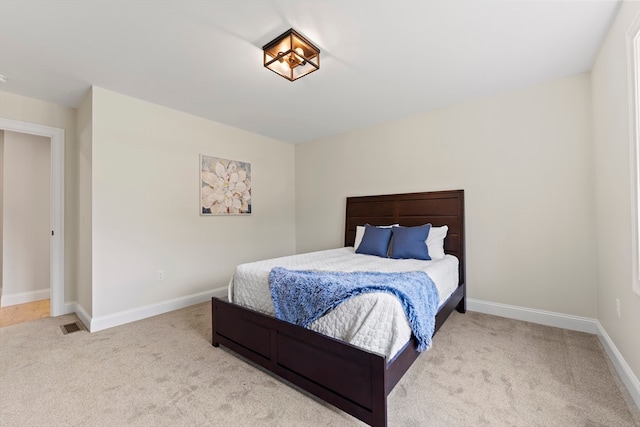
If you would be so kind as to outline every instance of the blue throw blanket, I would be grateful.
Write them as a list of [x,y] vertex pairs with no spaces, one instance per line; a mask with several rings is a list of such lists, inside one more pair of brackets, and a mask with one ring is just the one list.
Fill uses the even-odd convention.
[[418,342],[418,351],[424,351],[430,347],[435,325],[435,317],[439,300],[438,291],[433,282],[427,274],[419,271],[400,273],[362,272],[338,272],[289,270],[277,266],[270,271],[269,283],[276,314],[279,319],[305,327],[334,308],[346,299],[367,292],[387,292],[397,296],[402,304],[413,333]]

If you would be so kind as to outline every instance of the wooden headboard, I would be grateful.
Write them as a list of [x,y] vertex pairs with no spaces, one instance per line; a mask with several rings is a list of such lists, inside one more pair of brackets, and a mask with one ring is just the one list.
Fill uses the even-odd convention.
[[366,224],[375,225],[382,225],[399,224],[403,226],[415,226],[430,223],[434,226],[447,225],[449,229],[444,246],[446,253],[454,255],[459,259],[460,270],[459,275],[461,284],[465,282],[464,195],[464,190],[445,191],[354,197],[348,197],[346,203],[345,246],[354,246],[356,227]]

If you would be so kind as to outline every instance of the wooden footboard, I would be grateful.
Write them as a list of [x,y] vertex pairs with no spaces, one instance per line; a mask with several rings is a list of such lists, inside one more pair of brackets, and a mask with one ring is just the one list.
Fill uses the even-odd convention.
[[218,299],[212,298],[212,321],[213,335],[212,344],[216,347],[221,344],[318,397],[371,425],[381,426],[386,425],[386,394],[384,390],[386,363],[384,355],[366,352],[358,348],[315,332]]
[[[416,349],[415,340],[411,340],[400,353],[388,362],[384,355],[368,352],[352,345],[228,302],[212,298],[212,343],[216,348],[221,344],[279,376],[372,426],[378,427],[387,426],[387,396],[420,353]],[[465,286],[461,285],[441,308],[436,317],[436,331],[452,311],[464,307]]]
[[[420,354],[413,338],[390,362],[382,355],[369,352],[315,332],[218,299],[212,298],[212,343],[216,348],[221,344],[270,371],[372,426],[382,427],[387,425],[387,396]],[[454,309],[464,313],[466,309],[464,214],[464,190],[357,197],[347,197],[345,232],[345,246],[353,246],[357,227],[368,223],[372,225],[398,224],[408,226],[430,223],[434,226],[448,225],[448,233],[444,243],[445,252],[456,256],[459,261],[459,287],[440,308],[436,316],[436,332]]]

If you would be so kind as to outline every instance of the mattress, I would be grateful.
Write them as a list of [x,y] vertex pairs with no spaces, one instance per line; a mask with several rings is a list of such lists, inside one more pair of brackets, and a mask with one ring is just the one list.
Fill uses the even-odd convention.
[[[340,248],[271,259],[238,265],[229,284],[229,300],[234,303],[274,317],[275,313],[268,282],[269,272],[275,267],[299,270],[340,271],[346,272],[363,271],[397,272],[424,271],[429,275],[438,289],[440,298],[439,305],[443,304],[458,286],[458,260],[455,256],[447,255],[440,260],[426,261],[410,259],[402,260],[382,258],[370,255],[356,254],[353,247]],[[382,292],[373,292],[350,298],[310,325],[309,329],[346,342],[372,352],[379,353],[390,359],[411,339],[411,330],[402,306],[395,296]]]

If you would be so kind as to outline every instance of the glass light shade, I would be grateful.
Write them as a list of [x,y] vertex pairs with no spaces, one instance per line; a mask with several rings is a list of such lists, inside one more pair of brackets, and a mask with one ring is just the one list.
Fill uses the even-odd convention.
[[319,69],[320,61],[320,50],[309,41],[293,29],[290,29],[263,47],[264,59],[264,66],[287,79],[293,81],[310,73]]

